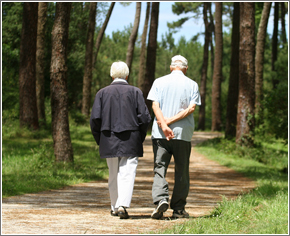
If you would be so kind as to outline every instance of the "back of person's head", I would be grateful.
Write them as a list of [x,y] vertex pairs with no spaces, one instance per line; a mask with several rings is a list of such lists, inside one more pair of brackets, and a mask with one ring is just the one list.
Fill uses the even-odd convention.
[[180,67],[178,68],[183,69],[188,67],[188,63],[187,59],[180,55],[175,55],[177,56],[172,57],[171,62],[171,67],[173,68]]
[[115,78],[119,78],[126,79],[126,78],[129,74],[129,69],[126,63],[121,61],[117,61],[119,62],[115,62],[111,65],[110,76],[115,79]]

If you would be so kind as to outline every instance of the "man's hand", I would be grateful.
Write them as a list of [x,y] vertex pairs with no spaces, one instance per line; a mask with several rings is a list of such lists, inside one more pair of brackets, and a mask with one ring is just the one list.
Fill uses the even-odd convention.
[[167,140],[168,141],[175,137],[173,132],[166,124],[163,128],[162,126],[161,128]]
[[163,132],[167,140],[168,141],[175,137],[173,132],[167,125],[167,129],[163,130]]
[[175,137],[173,131],[168,127],[168,123],[167,125],[168,120],[164,118],[158,102],[153,101],[152,106],[152,108],[155,114],[158,126],[161,128],[165,136],[168,141]]

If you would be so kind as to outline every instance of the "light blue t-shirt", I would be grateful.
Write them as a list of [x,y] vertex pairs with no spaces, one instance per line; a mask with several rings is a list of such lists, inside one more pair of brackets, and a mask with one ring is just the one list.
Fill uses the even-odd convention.
[[[164,117],[169,118],[186,109],[187,109],[190,104],[194,104],[201,105],[201,100],[197,83],[184,75],[182,71],[178,70],[174,70],[169,74],[159,78],[155,80],[148,94],[147,99],[153,101],[158,102]],[[175,136],[174,139],[182,140],[190,142],[194,131],[194,120],[193,113],[185,118],[178,121],[168,126],[173,130]],[[166,139],[162,129],[158,125],[156,121],[156,116],[153,123],[152,132],[152,139]]]

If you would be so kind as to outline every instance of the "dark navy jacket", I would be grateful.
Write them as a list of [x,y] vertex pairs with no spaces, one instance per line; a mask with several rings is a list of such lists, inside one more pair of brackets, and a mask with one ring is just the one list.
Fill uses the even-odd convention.
[[118,157],[127,157],[134,156],[143,157],[143,144],[151,118],[144,100],[143,95],[140,89],[123,82],[115,82],[97,92],[92,109],[90,121],[91,130],[96,142],[99,146],[100,158]]

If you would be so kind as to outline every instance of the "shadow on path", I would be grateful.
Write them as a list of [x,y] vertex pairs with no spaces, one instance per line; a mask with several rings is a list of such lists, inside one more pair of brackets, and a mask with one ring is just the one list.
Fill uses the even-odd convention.
[[[128,210],[130,218],[126,220],[121,220],[117,217],[110,216],[110,202],[108,189],[106,180],[84,183],[66,187],[62,189],[46,191],[38,193],[6,198],[2,200],[2,234],[136,234],[159,230],[187,220],[183,219],[174,220],[170,219],[172,212],[171,208],[165,212],[163,219],[159,220],[152,220],[150,216],[154,208],[151,195],[151,190],[153,179],[153,156],[151,140],[148,136],[144,143],[144,157],[140,158],[138,166],[132,202],[131,206]],[[197,132],[193,135],[192,142],[193,145],[190,162],[190,191],[187,200],[186,210],[192,218],[208,215],[221,200],[223,195],[230,199],[236,197],[241,193],[249,191],[255,187],[255,183],[232,170],[206,158],[194,150],[194,146],[198,143],[221,135],[217,133]],[[172,162],[168,169],[167,176],[167,180],[169,184],[169,193],[172,193],[174,174],[174,165]]]

